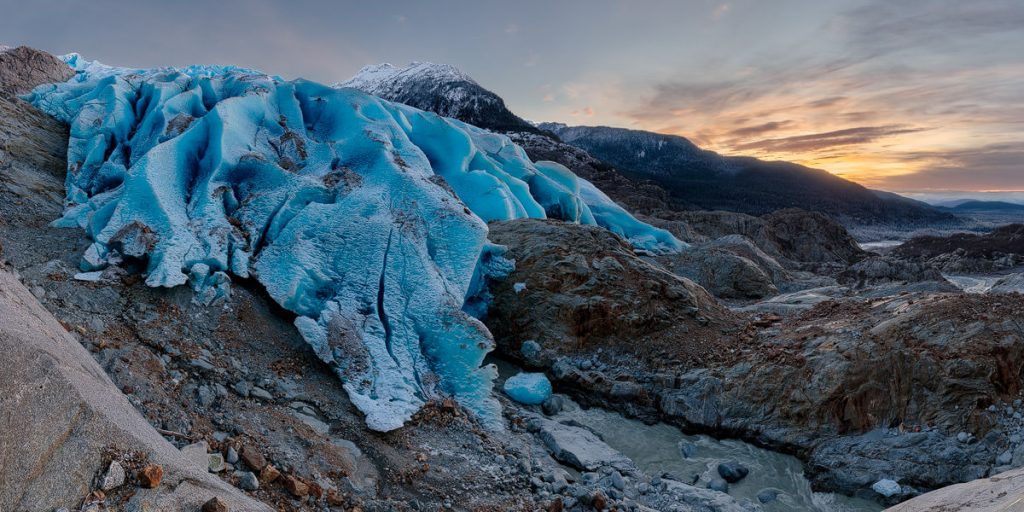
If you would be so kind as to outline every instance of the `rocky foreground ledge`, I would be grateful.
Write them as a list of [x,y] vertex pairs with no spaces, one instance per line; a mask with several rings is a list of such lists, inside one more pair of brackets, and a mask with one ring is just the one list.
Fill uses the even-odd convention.
[[930,511],[945,512],[1004,512],[1024,509],[1024,469],[1017,469],[988,478],[950,486],[931,492],[889,508],[886,512],[926,512]]
[[15,277],[10,267],[0,267],[0,353],[0,365],[0,441],[0,510],[48,510],[77,507],[94,487],[95,474],[111,478],[99,486],[120,494],[118,501],[125,509],[193,512],[215,497],[233,510],[272,511],[208,472],[205,464],[198,464],[168,442],[139,414],[91,356]]

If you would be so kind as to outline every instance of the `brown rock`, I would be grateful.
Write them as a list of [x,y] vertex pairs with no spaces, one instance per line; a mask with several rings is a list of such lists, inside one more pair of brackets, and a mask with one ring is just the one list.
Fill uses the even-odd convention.
[[264,483],[269,483],[274,481],[279,478],[281,474],[279,470],[271,464],[267,464],[260,472],[259,477],[260,481]]
[[591,503],[593,508],[599,511],[604,510],[607,506],[607,499],[604,494],[600,491],[595,491],[592,496]]
[[564,506],[563,502],[561,498],[557,498],[549,503],[546,509],[549,512],[562,512]]
[[309,495],[313,497],[318,500],[323,496],[324,492],[322,487],[317,483],[312,481],[307,483],[309,490]]
[[309,495],[309,486],[300,479],[292,475],[285,476],[284,484],[285,488],[292,494],[297,497],[303,497]]
[[142,487],[151,489],[159,486],[163,476],[163,470],[162,466],[155,464],[149,464],[142,469],[138,474],[138,478]]
[[262,470],[267,464],[266,459],[258,449],[250,445],[244,445],[239,454],[242,461],[249,467],[256,471]]
[[222,499],[218,497],[214,497],[207,501],[201,508],[201,512],[228,512],[228,506]]
[[329,489],[326,493],[326,500],[329,506],[342,506],[346,503],[346,499],[342,494],[335,490]]

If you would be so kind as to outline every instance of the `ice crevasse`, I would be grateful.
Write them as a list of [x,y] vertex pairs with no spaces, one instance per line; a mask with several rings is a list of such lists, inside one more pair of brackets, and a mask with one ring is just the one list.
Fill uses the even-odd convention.
[[523,150],[501,135],[349,89],[337,89],[305,80],[288,81],[241,68],[214,66],[133,70],[103,66],[74,55],[65,58],[79,73],[67,83],[40,86],[25,98],[47,113],[70,124],[65,213],[56,225],[83,228],[93,241],[81,260],[85,271],[128,260],[144,265],[149,287],[192,285],[199,298],[210,302],[227,293],[231,275],[258,280],[277,303],[297,314],[296,327],[320,358],[335,370],[352,402],[365,414],[368,427],[383,431],[398,428],[429,400],[451,395],[492,428],[500,428],[500,408],[491,391],[496,370],[481,363],[494,344],[485,326],[472,315],[487,277],[511,270],[499,247],[487,242],[487,221],[546,217],[603,226],[645,250],[677,251],[683,244],[667,233],[636,220],[590,184],[556,163],[530,161]]

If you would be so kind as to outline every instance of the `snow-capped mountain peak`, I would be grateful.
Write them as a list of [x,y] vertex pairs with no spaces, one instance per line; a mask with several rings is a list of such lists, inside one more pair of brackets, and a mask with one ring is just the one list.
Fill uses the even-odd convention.
[[358,89],[368,92],[378,89],[388,89],[398,82],[406,84],[424,81],[441,82],[463,81],[476,84],[473,79],[456,67],[448,64],[415,61],[404,67],[398,67],[389,63],[373,64],[363,67],[357,74],[347,81],[337,83],[334,87],[349,87]]
[[334,84],[335,88],[354,88],[390,101],[401,103],[463,121],[470,124],[499,132],[519,131],[538,132],[537,128],[516,116],[509,111],[501,97],[483,87],[461,70],[452,65],[427,62],[413,62],[403,68],[387,63],[364,66],[352,79]]

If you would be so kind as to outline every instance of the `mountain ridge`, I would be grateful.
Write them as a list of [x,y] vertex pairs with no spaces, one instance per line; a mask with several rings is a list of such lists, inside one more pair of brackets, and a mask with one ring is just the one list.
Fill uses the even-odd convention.
[[931,206],[890,192],[872,190],[822,170],[784,161],[768,161],[746,156],[725,156],[700,148],[684,137],[623,128],[596,126],[571,126],[555,123],[540,123],[539,127],[553,132],[568,144],[578,147],[616,167],[627,176],[654,180],[666,188],[684,209],[724,210],[757,215],[792,207],[826,213],[846,223],[859,224],[907,223],[918,224],[957,222],[954,216]]
[[946,205],[940,206],[940,208],[956,212],[1020,212],[1024,213],[1024,204],[1015,203],[1006,201],[996,201],[974,200],[969,200],[958,201],[953,205]]

